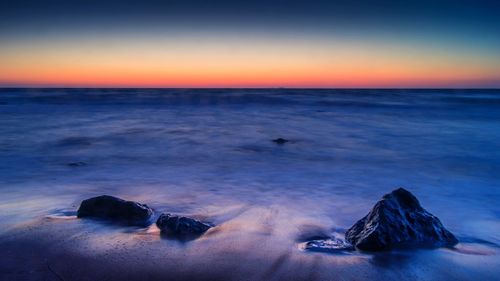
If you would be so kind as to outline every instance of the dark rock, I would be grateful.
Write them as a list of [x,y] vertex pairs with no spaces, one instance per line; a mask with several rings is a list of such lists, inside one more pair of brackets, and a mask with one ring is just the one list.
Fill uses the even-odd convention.
[[151,218],[153,214],[153,210],[146,205],[131,201],[127,201],[111,196],[104,195],[84,200],[81,204],[76,215],[80,218],[84,218],[87,217],[104,219],[133,226],[148,226],[151,222]]
[[320,252],[337,253],[346,252],[354,250],[353,246],[345,241],[339,238],[332,237],[327,239],[322,239],[309,241],[305,243],[304,248],[306,250]]
[[454,246],[458,241],[453,234],[444,228],[439,219],[422,208],[417,198],[408,191],[401,188],[383,196],[382,200],[376,203],[372,210],[363,218],[354,224],[346,233],[346,240],[358,249],[368,251],[375,251],[388,250],[394,248],[406,248],[421,247],[425,248],[446,247]]
[[290,141],[282,138],[278,138],[273,140],[272,141],[274,142],[281,145],[287,143],[285,142],[289,142]]
[[196,238],[204,234],[207,230],[211,228],[212,226],[206,223],[197,220],[192,218],[167,214],[161,214],[156,223],[162,234],[166,234],[168,236],[172,236],[180,239],[187,240]]
[[87,163],[83,162],[79,161],[81,162],[76,162],[68,163],[68,166],[73,167],[79,167],[87,165]]

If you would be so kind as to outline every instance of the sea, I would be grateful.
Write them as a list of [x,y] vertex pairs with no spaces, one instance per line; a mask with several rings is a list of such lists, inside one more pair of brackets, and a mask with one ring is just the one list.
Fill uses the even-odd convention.
[[[193,216],[218,226],[200,241],[178,247],[207,244],[221,253],[250,251],[256,255],[268,251],[277,253],[263,257],[275,270],[269,273],[253,267],[260,275],[244,275],[252,279],[282,279],[288,260],[316,257],[339,264],[342,259],[359,260],[365,280],[375,276],[382,280],[388,271],[378,270],[396,265],[406,275],[389,275],[395,280],[402,276],[412,277],[416,280],[440,280],[481,277],[485,280],[499,276],[500,230],[500,90],[488,89],[145,89],[30,89],[0,88],[0,237],[7,237],[40,220],[55,219],[58,225],[77,223],[75,213],[82,199],[105,194],[140,202],[154,208],[156,214],[164,212]],[[403,263],[390,257],[374,262],[371,256],[351,254],[308,253],[299,246],[309,235],[324,234],[340,236],[359,219],[363,217],[382,196],[399,187],[404,187],[416,196],[424,208],[436,216],[461,241],[456,249],[426,250]],[[154,233],[153,228],[136,230],[111,228],[99,222],[87,223],[80,227],[103,228],[105,233]],[[429,256],[440,267],[424,262]],[[95,243],[107,243],[104,233]],[[203,255],[203,251],[188,251],[188,255]],[[278,138],[289,140],[281,144],[272,141]],[[241,267],[240,274],[253,272]],[[295,258],[283,258],[283,251]],[[168,240],[154,243],[177,243]]]

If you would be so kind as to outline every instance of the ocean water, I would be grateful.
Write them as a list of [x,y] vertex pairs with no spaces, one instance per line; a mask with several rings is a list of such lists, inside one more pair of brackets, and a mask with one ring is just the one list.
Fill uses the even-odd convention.
[[[433,251],[439,264],[472,266],[467,274],[484,274],[485,278],[497,275],[499,269],[479,265],[498,265],[500,236],[500,90],[379,90],[197,89],[0,89],[0,237],[46,218],[70,218],[56,226],[79,223],[72,216],[83,198],[106,194],[146,203],[157,211],[191,215],[219,225],[202,242],[230,251],[256,251],[253,237],[267,237],[263,245],[270,251],[288,249],[295,257],[311,255],[300,251],[298,244],[306,235],[320,233],[341,233],[366,214],[382,195],[402,186],[414,193],[426,209],[440,218],[444,225],[460,239],[462,252]],[[153,232],[154,225],[148,230],[117,230],[98,223],[80,227],[94,229],[104,228],[107,235]],[[435,271],[422,270],[415,279],[437,276]],[[281,137],[291,141],[283,145],[275,144],[272,140]],[[95,243],[107,244],[104,234]],[[474,258],[475,254],[481,255],[481,262]],[[347,257],[332,257],[338,261]]]

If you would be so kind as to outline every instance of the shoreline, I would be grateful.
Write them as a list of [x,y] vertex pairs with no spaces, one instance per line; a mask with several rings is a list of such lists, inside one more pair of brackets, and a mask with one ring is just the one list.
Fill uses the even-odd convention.
[[[242,227],[243,216],[213,229],[200,239],[185,243],[161,238],[155,225],[145,228],[130,228],[105,225],[99,222],[69,218],[45,217],[0,235],[0,254],[4,260],[1,264],[1,280],[215,280],[399,280],[494,280],[499,273],[500,263],[496,257],[500,252],[498,248],[472,243],[460,243],[456,251],[445,249],[382,252],[373,254],[356,252],[349,254],[339,254],[308,252],[301,250],[293,238],[280,235],[271,235],[260,229],[251,229],[256,226]],[[258,210],[249,209],[251,215],[258,214]]]

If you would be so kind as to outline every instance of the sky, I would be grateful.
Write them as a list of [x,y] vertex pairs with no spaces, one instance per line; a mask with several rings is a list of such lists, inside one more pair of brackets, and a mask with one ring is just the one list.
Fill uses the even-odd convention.
[[0,0],[0,87],[286,87],[309,88],[500,88],[500,1],[393,0],[351,1],[345,0],[311,1],[236,1],[199,1],[64,0]]

